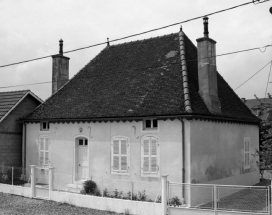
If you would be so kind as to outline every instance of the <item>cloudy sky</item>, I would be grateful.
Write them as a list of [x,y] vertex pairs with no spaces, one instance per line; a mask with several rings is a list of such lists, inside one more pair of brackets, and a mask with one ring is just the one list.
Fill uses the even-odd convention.
[[[41,57],[58,53],[58,41],[62,38],[64,42],[64,51],[66,51],[99,43],[106,42],[107,36],[111,40],[179,22],[245,3],[250,0],[136,0],[44,0],[0,0],[0,66],[34,58]],[[217,54],[221,54],[268,45],[272,43],[272,16],[269,12],[269,8],[272,7],[272,1],[259,4],[251,4],[218,14],[209,17],[209,27],[210,37],[217,41]],[[0,91],[9,91],[29,89],[44,100],[51,95],[51,83],[44,84],[28,85],[43,82],[50,82],[52,78],[52,58],[0,68]],[[257,50],[219,57],[217,59],[217,68],[219,72],[230,85],[234,89],[271,61],[272,57],[272,48]],[[259,97],[264,97],[269,73],[270,65],[268,65],[252,79],[235,91],[239,97],[254,98],[254,93]],[[95,47],[67,54],[65,56],[70,57],[70,78],[72,77],[106,46],[102,45]],[[202,18],[182,25],[183,30],[196,45],[196,39],[203,36],[203,29]],[[179,32],[179,25],[116,42],[121,43]],[[268,92],[272,94],[272,82],[268,86]],[[27,85],[19,87],[9,87],[9,86]],[[269,80],[272,81],[272,74]]]

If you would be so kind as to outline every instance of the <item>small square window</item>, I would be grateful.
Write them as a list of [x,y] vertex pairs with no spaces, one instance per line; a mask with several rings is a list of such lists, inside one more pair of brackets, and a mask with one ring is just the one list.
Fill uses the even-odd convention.
[[42,121],[40,124],[40,130],[43,131],[48,131],[50,127],[49,126],[49,122],[45,121]]
[[151,128],[151,120],[146,120],[145,123],[145,128]]
[[79,145],[82,146],[83,146],[83,139],[79,139]]
[[143,121],[143,126],[144,130],[157,130],[158,126],[158,120],[156,119],[148,119]]

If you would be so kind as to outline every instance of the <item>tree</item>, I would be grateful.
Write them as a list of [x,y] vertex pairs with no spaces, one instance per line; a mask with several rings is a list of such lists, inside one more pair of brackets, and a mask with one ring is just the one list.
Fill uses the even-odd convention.
[[[256,151],[259,155],[260,160],[259,163],[260,169],[272,168],[272,121],[269,120],[269,116],[267,118],[262,120],[260,124],[259,134],[260,142],[259,150]],[[261,116],[265,114],[269,115],[270,111],[272,115],[272,104],[268,102],[262,101],[255,95],[254,95],[258,101],[258,106],[253,108],[257,109],[257,116]],[[272,95],[268,94],[269,98],[271,98],[270,96]]]

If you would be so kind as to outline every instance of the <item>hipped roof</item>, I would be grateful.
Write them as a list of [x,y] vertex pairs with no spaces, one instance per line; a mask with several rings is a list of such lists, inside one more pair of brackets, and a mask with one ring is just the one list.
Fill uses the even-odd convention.
[[[28,121],[43,120],[87,119],[124,118],[171,116],[188,115],[185,110],[184,103],[184,95],[182,71],[180,56],[180,46],[178,33],[159,37],[116,45],[109,46],[104,49],[69,81],[66,85],[57,92],[24,119]],[[259,121],[244,104],[226,82],[221,75],[217,74],[218,82],[218,93],[221,104],[222,115],[217,115],[211,114],[198,93],[198,80],[197,49],[185,34],[184,36],[189,85],[189,90],[192,112],[190,115],[212,117],[219,117],[228,120],[236,120],[255,123]]]

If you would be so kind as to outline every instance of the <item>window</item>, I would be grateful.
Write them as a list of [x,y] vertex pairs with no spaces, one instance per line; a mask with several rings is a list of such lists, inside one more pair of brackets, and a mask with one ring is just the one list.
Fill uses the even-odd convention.
[[246,168],[250,168],[250,138],[246,137],[244,139],[244,166],[245,170]]
[[113,139],[112,137],[111,150],[111,170],[112,174],[128,174],[129,172],[129,143],[128,138],[124,137],[114,137]]
[[78,141],[78,145],[81,146],[88,146],[88,139],[81,139],[81,137]]
[[49,155],[49,143],[50,145],[49,138],[46,136],[41,136],[39,139],[39,165],[43,166],[48,165],[50,164]]
[[43,122],[40,122],[40,130],[43,131],[48,131],[50,127],[49,126],[49,122],[45,121],[41,121]]
[[156,119],[147,119],[143,121],[143,130],[157,130],[158,128],[158,120]]
[[142,138],[141,147],[141,174],[142,176],[153,177],[159,177],[159,165],[160,151],[159,147],[158,138],[154,136],[146,136]]

